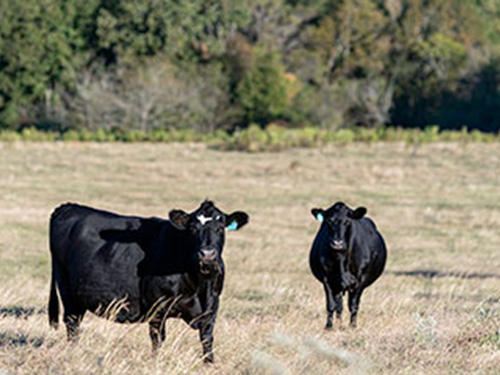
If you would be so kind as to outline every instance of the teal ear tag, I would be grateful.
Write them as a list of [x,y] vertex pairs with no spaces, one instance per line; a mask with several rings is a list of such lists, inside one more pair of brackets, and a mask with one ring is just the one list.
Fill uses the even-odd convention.
[[324,217],[322,213],[318,213],[316,217],[316,218],[319,222],[323,222],[324,221]]
[[227,230],[232,231],[236,230],[238,227],[238,225],[236,221],[233,221],[228,227],[227,225]]

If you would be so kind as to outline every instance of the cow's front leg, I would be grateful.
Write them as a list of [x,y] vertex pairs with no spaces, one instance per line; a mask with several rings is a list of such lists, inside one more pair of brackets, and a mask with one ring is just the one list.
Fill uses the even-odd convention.
[[213,344],[213,333],[214,323],[209,323],[211,324],[203,325],[200,329],[200,340],[202,344],[203,350],[204,362],[209,363],[214,363]]
[[165,330],[165,319],[161,318],[155,318],[149,322],[149,334],[152,341],[152,351],[155,356],[157,352],[162,343],[164,342],[166,337]]
[[204,363],[213,363],[214,359],[213,350],[213,340],[214,342],[213,334],[218,308],[218,298],[213,301],[212,310],[207,312],[207,316],[199,323],[201,323],[199,327],[200,339],[203,349]]
[[333,294],[326,280],[323,283],[325,293],[326,301],[326,305],[327,319],[325,327],[326,330],[332,329],[333,323],[333,313],[335,305],[334,304]]
[[349,292],[349,302],[348,302],[351,315],[350,320],[350,324],[352,328],[356,328],[357,324],[357,315],[359,310],[359,306],[360,300],[363,290],[362,288],[359,288]]
[[341,321],[343,305],[342,307],[342,293],[333,293],[332,289],[329,284],[326,278],[323,283],[326,299],[327,321],[324,329],[330,330],[333,326],[333,314],[335,310],[337,319],[337,320]]

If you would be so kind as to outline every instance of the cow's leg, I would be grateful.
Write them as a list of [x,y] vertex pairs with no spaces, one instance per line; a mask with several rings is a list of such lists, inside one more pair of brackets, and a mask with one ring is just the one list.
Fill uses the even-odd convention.
[[78,337],[80,330],[80,325],[83,318],[86,310],[80,306],[78,304],[73,298],[69,292],[68,286],[63,282],[59,284],[59,289],[64,310],[63,320],[66,327],[67,333],[67,337],[69,341],[76,341]]
[[199,330],[200,338],[201,344],[202,342],[204,361],[206,363],[214,363],[213,344],[214,339],[213,336],[213,332],[217,315],[219,305],[219,301],[218,297],[209,297],[209,303],[210,309],[207,311],[207,315],[200,322]]
[[334,300],[336,315],[336,317],[339,322],[340,323],[342,319],[343,304],[342,297],[342,293],[338,293],[334,295]]
[[335,310],[337,319],[341,321],[342,309],[342,297],[341,293],[334,294],[327,280],[323,282],[326,298],[327,321],[326,324],[325,329],[331,329],[333,325],[333,314]]
[[164,341],[166,337],[165,330],[165,319],[155,319],[149,322],[149,334],[152,341],[152,348],[153,354],[156,354],[159,348]]
[[351,327],[355,328],[357,325],[357,312],[358,314],[360,300],[363,290],[362,288],[359,288],[349,292],[349,300],[348,305],[349,303],[349,309],[351,314],[350,319],[350,323]]
[[213,342],[214,340],[213,335],[213,331],[215,324],[215,313],[210,317],[208,317],[206,321],[201,324],[199,332],[200,336],[200,340],[202,344],[203,350],[204,362],[208,363],[212,363],[214,361],[213,346]]
[[63,320],[65,324],[67,332],[67,337],[69,341],[77,341],[80,331],[80,325],[85,313],[85,310],[73,305],[65,304],[65,308]]
[[332,319],[333,317],[334,305],[334,301],[332,293],[330,288],[326,282],[323,283],[326,298],[326,302],[327,320],[325,327],[325,329],[331,329],[333,325]]
[[58,287],[62,304],[64,308],[63,321],[66,327],[68,341],[77,341],[80,330],[80,325],[83,319],[86,309],[80,306],[74,298],[71,292],[67,274],[61,266],[53,259],[53,266],[57,267],[53,275]]

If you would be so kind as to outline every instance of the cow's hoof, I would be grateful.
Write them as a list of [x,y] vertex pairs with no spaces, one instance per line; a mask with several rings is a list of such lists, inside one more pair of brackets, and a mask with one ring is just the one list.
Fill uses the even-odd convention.
[[328,331],[331,331],[333,328],[333,324],[330,322],[328,322],[325,326],[325,328],[324,329]]
[[214,363],[214,359],[213,355],[208,355],[210,356],[206,356],[203,361],[204,361],[205,364],[212,364]]

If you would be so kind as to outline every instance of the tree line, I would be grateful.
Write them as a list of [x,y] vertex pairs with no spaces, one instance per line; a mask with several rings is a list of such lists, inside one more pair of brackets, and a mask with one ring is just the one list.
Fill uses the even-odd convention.
[[311,126],[329,129],[353,126],[368,127],[396,126],[421,127],[434,124],[446,129],[470,128],[497,132],[500,128],[500,120],[496,115],[500,109],[500,0],[175,0],[0,0],[0,128],[19,129],[30,126],[54,131],[114,129],[148,131],[166,129],[190,129],[207,132],[273,124],[289,127]]

